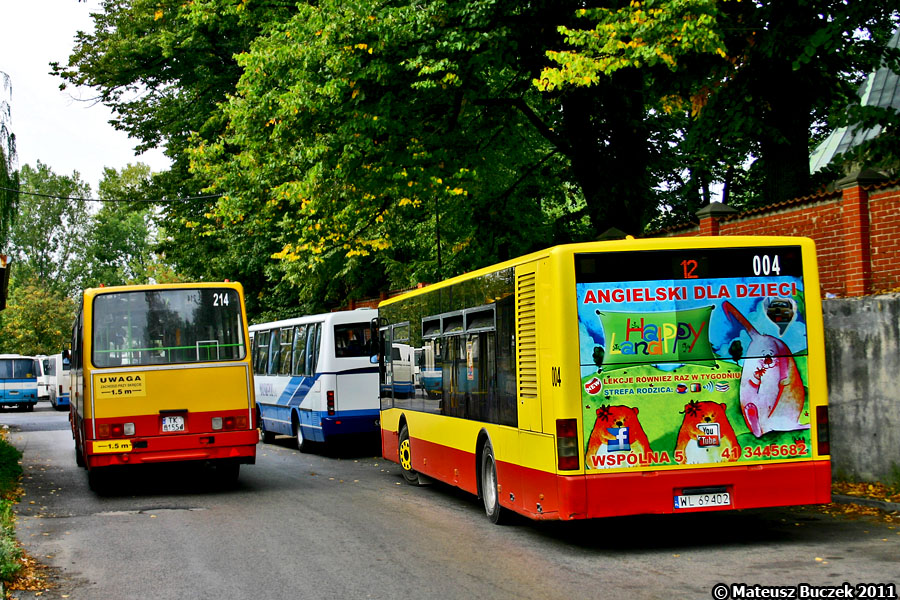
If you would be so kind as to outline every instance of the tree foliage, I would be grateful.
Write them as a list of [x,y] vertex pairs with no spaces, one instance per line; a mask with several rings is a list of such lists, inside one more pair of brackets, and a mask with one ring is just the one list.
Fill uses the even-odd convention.
[[[274,316],[329,307],[388,288],[433,281],[551,244],[591,239],[612,227],[634,234],[688,219],[722,187],[724,197],[737,207],[776,202],[813,191],[808,165],[809,148],[826,126],[844,122],[893,124],[897,115],[850,110],[859,79],[890,57],[884,43],[897,22],[897,8],[885,0],[771,0],[755,2],[700,0],[564,1],[330,0],[295,3],[234,0],[106,0],[91,32],[80,34],[67,66],[55,69],[67,82],[94,87],[117,116],[116,123],[146,146],[165,145],[174,167],[151,181],[151,193],[159,197],[197,196],[202,190],[219,196],[165,204],[160,215],[160,250],[186,277],[239,279],[247,286],[250,311]],[[894,145],[871,147],[890,158]]]
[[17,285],[11,287],[7,308],[3,312],[0,321],[0,353],[14,353],[26,355],[51,354],[57,353],[69,343],[75,309],[73,300],[61,292],[33,279],[24,281],[17,277]]
[[26,281],[35,280],[65,295],[73,293],[77,286],[80,269],[79,252],[83,245],[85,228],[88,220],[87,206],[78,198],[90,198],[90,186],[82,181],[77,171],[70,175],[56,175],[49,166],[38,161],[35,167],[26,164],[20,169],[21,194],[18,206],[18,217],[10,233],[11,254],[15,260],[15,271],[17,280]]

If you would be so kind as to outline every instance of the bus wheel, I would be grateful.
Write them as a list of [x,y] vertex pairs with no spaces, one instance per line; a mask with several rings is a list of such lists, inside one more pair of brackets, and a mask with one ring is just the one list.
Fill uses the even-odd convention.
[[303,452],[307,452],[309,449],[309,443],[305,439],[302,432],[302,429],[298,420],[296,418],[294,421],[294,432],[297,440],[296,445],[298,451]]
[[481,469],[482,497],[486,513],[491,522],[497,524],[501,524],[507,520],[507,510],[500,506],[497,484],[496,464],[491,443],[487,442],[484,447],[481,460]]
[[76,465],[79,467],[85,467],[86,465],[84,458],[83,452],[80,444],[76,440],[75,449],[75,455]]
[[96,493],[101,494],[105,491],[108,478],[107,474],[102,469],[94,468],[88,468],[88,480],[89,488]]
[[274,442],[275,438],[275,434],[266,430],[264,422],[260,414],[258,414],[257,422],[259,423],[259,427],[262,435],[262,442],[265,444],[270,444]]
[[399,461],[402,468],[402,472],[406,482],[412,485],[419,485],[419,478],[417,472],[412,469],[412,462],[408,429],[404,424],[400,431],[399,440]]

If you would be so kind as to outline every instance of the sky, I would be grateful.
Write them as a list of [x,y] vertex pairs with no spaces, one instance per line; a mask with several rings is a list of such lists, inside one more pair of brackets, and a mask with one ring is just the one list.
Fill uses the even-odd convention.
[[67,64],[77,30],[91,31],[94,25],[89,13],[100,12],[100,0],[0,0],[0,69],[11,77],[11,93],[0,84],[0,98],[9,101],[11,106],[10,128],[16,137],[19,168],[26,164],[34,166],[39,159],[58,175],[72,175],[76,170],[96,194],[104,167],[119,169],[138,162],[148,164],[154,172],[167,169],[170,162],[159,149],[137,157],[134,151],[137,141],[129,138],[125,132],[115,130],[108,122],[112,117],[111,111],[103,105],[85,101],[96,94],[92,89],[69,88],[60,92],[61,79],[49,74],[51,61]]

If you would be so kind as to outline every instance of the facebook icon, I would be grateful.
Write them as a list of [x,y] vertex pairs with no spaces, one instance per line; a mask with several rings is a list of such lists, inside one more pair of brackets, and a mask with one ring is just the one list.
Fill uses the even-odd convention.
[[629,427],[621,427],[619,428],[607,428],[607,430],[614,438],[607,440],[607,451],[611,452],[618,451],[631,451],[629,440]]

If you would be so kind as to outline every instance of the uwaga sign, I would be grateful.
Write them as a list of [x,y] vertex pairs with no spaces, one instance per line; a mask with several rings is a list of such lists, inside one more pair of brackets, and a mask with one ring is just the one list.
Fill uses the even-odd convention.
[[94,379],[95,397],[102,398],[116,398],[139,397],[146,396],[146,375],[141,373],[118,375],[120,374],[96,375]]

